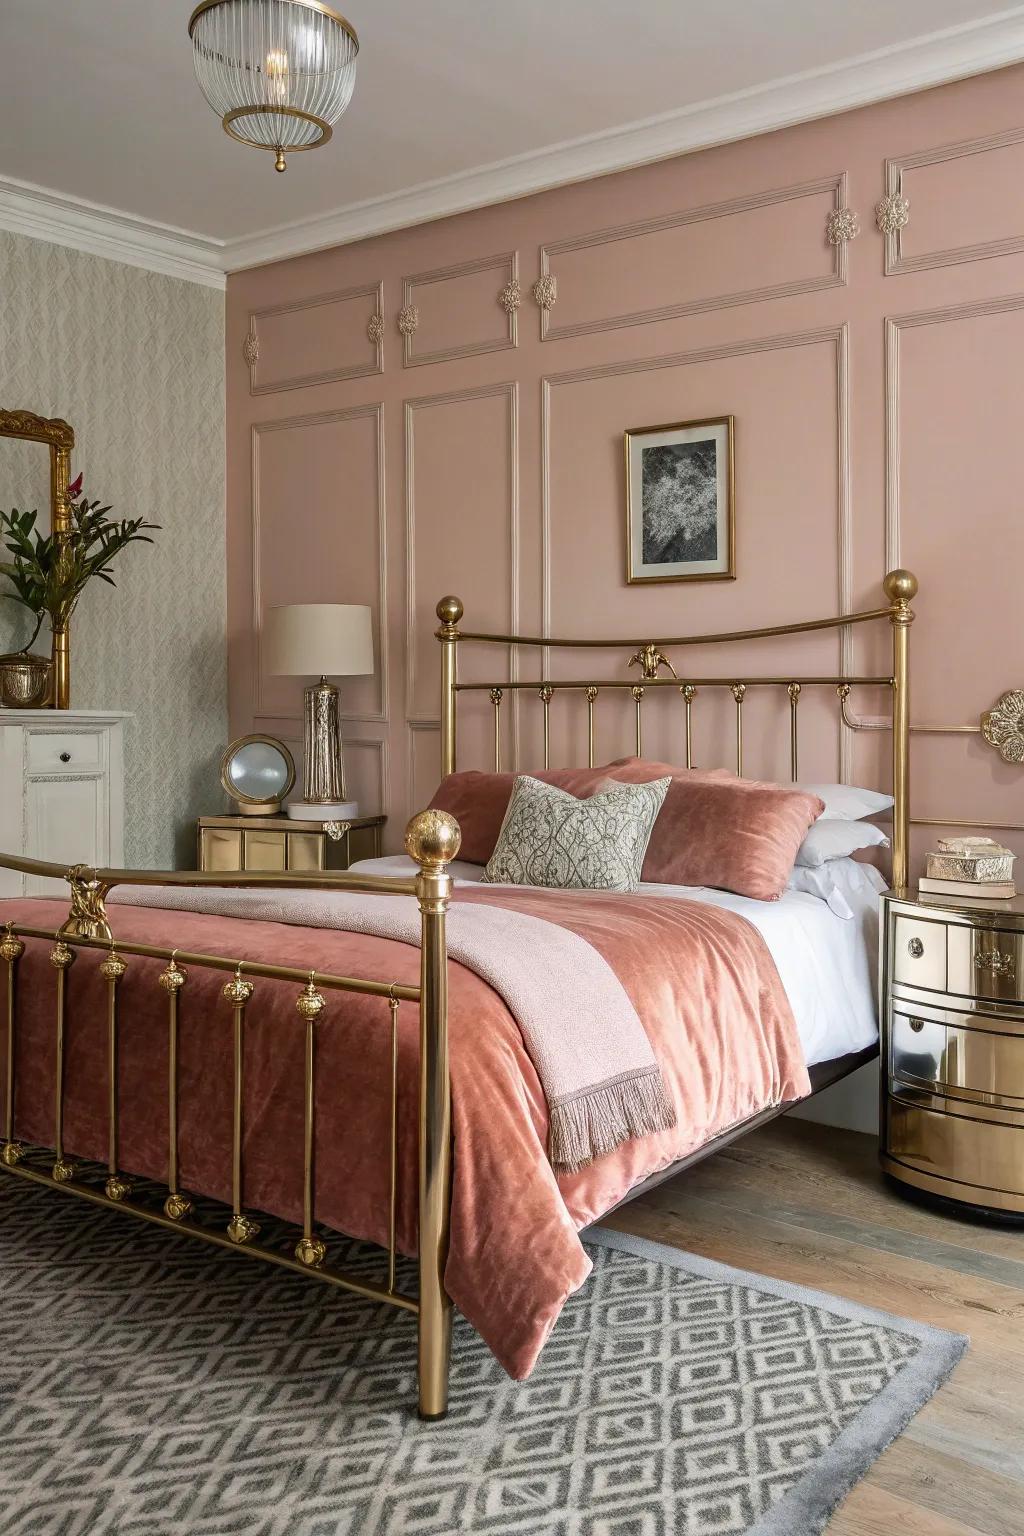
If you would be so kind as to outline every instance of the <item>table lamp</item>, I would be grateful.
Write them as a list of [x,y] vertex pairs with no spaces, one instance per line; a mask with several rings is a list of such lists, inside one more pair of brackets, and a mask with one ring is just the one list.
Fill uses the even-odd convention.
[[358,803],[347,799],[342,748],[339,730],[339,691],[327,676],[370,675],[374,669],[370,607],[366,606],[318,603],[269,608],[264,621],[263,650],[268,672],[273,675],[314,677],[319,679],[304,690],[304,753],[303,800],[289,802],[286,808],[289,817],[310,820],[348,820],[358,815]]

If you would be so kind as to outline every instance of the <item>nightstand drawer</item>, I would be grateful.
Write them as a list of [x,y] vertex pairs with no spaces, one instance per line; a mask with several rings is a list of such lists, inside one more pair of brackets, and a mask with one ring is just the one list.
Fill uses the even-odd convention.
[[932,1010],[932,1018],[915,1011],[900,1012],[894,1007],[891,1023],[889,1073],[894,1082],[931,1089],[950,1097],[1024,1111],[1024,1028],[1017,1031],[994,1018],[966,1015],[950,1010]]
[[1024,934],[993,928],[957,925],[950,927],[948,938],[948,987],[951,992],[990,1000],[1013,1002],[1024,1000]]
[[82,731],[68,732],[36,731],[29,728],[27,732],[27,764],[29,773],[55,773],[80,770],[95,770],[102,765],[104,736],[101,731]]
[[945,923],[917,919],[897,914],[894,923],[892,966],[893,981],[936,991],[946,991],[946,955],[947,927]]
[[898,1176],[904,1167],[915,1170],[923,1177],[910,1180],[936,1192],[970,1199],[972,1190],[977,1203],[1018,1210],[1024,1206],[1024,1118],[1020,1126],[939,1112],[891,1100],[888,1106],[888,1129],[886,1166]]

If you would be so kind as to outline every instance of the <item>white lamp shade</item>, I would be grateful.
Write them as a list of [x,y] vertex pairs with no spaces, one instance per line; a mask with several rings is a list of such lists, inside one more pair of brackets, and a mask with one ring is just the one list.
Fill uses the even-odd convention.
[[314,676],[369,675],[374,669],[371,612],[369,606],[332,604],[302,604],[270,608],[264,618],[263,649],[267,671],[273,675]]

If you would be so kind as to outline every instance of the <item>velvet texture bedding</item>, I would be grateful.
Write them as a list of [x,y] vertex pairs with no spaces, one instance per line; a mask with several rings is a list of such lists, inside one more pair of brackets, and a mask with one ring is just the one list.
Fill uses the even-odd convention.
[[[455,901],[485,901],[559,922],[589,941],[611,963],[648,1032],[677,1114],[674,1128],[633,1140],[575,1173],[555,1176],[546,1155],[548,1106],[516,1023],[496,992],[463,965],[450,963],[449,1004],[454,1154],[451,1243],[445,1283],[453,1299],[514,1378],[528,1375],[568,1295],[582,1284],[591,1268],[577,1231],[606,1212],[637,1183],[760,1109],[807,1094],[809,1083],[791,1010],[766,945],[751,925],[734,913],[682,900],[593,892],[459,889]],[[316,1217],[325,1225],[378,1244],[387,1240],[390,1037],[386,1000],[331,992],[318,1029]],[[245,1206],[301,1221],[303,1032],[292,984],[258,980],[246,1015]],[[418,982],[419,952],[412,946],[372,936],[146,908],[120,907],[114,920],[119,939],[410,984]],[[180,999],[180,1174],[183,1189],[231,1199],[232,1055],[231,1007],[221,996],[225,974],[193,969]],[[167,999],[155,980],[163,963],[132,957],[120,990],[121,1170],[163,1181],[167,1162]],[[105,1162],[107,1146],[106,985],[97,971],[103,953],[80,951],[69,975],[66,1039],[65,1151],[74,1156]],[[53,1145],[54,978],[48,942],[31,940],[21,961],[16,1052],[16,1134],[29,1144]],[[415,1252],[417,1008],[404,1003],[399,1010],[399,1248]],[[19,900],[0,903],[0,919],[55,930],[68,911],[61,901]]]

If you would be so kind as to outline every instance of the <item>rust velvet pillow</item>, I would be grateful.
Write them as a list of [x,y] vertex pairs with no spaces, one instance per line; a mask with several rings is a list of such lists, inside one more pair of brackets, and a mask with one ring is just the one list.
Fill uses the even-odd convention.
[[[494,852],[517,774],[470,770],[449,774],[441,783],[428,808],[445,810],[456,818],[463,834],[459,858],[467,862],[486,864]],[[600,767],[544,770],[531,772],[529,776],[583,798],[591,797],[608,778],[630,783],[647,783],[663,777],[688,778],[687,771],[664,763],[628,757]],[[697,777],[731,777],[727,770],[712,770]]]
[[812,794],[758,781],[695,773],[673,779],[649,843],[642,871],[643,882],[719,888],[761,900],[777,900],[783,893],[804,836],[824,810],[824,801]]

